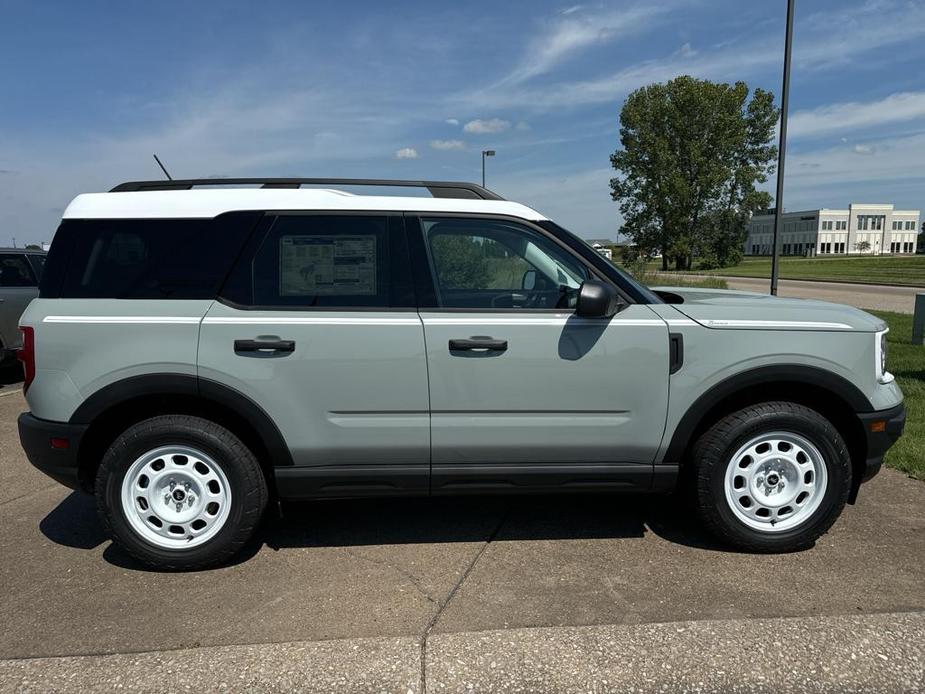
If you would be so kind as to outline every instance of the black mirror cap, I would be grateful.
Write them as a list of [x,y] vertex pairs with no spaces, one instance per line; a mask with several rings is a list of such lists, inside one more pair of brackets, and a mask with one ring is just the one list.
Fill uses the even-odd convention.
[[591,318],[609,318],[616,314],[619,310],[622,302],[616,289],[610,284],[596,280],[585,280],[579,289],[576,311],[576,316]]

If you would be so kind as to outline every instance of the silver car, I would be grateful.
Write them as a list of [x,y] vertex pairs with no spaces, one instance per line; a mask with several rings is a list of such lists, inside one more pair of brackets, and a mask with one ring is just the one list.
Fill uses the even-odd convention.
[[19,318],[31,300],[38,296],[38,286],[45,260],[45,252],[36,250],[28,250],[13,248],[0,248],[0,362],[5,362],[14,356],[15,352],[21,345],[21,335],[18,329]]
[[[530,492],[670,492],[688,495],[703,522],[728,544],[748,551],[773,552],[806,548],[828,530],[904,429],[903,396],[887,368],[884,322],[848,306],[728,291],[645,288],[541,213],[468,183],[291,179],[212,179],[122,184],[109,193],[80,195],[68,206],[48,256],[40,293],[21,318],[26,397],[31,410],[19,419],[21,441],[33,465],[67,485],[96,494],[102,523],[115,540],[140,560],[162,568],[198,568],[228,559],[254,533],[269,499]],[[343,188],[362,185],[418,187],[432,197],[356,195]]]

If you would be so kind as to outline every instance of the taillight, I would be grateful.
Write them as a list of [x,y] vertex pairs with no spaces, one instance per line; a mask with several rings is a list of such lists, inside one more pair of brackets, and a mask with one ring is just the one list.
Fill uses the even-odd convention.
[[16,355],[17,359],[22,362],[24,371],[23,393],[27,390],[35,378],[35,356],[34,327],[22,326],[19,329],[22,334],[22,346],[17,350]]

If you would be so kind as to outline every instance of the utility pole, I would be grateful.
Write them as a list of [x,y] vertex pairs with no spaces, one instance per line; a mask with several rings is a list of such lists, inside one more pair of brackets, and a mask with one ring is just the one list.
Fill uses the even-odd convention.
[[482,187],[484,188],[486,184],[485,167],[485,161],[486,157],[491,157],[495,156],[495,150],[484,150],[481,152],[482,156],[481,163],[482,161]]
[[778,292],[779,256],[779,242],[782,232],[782,223],[784,175],[787,123],[789,100],[789,90],[792,44],[794,5],[796,0],[787,0],[787,10],[782,90],[781,99],[781,110],[775,208],[775,217],[773,239],[770,293],[776,296]]

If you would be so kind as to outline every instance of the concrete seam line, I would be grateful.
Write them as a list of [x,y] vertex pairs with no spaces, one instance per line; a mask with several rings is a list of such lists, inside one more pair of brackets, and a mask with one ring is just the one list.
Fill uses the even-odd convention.
[[0,397],[4,397],[16,394],[20,394],[23,392],[22,389],[18,389],[9,391],[1,392],[0,393]]
[[497,524],[445,599],[441,602],[432,618],[426,626],[420,638],[420,694],[426,694],[426,654],[427,640],[430,633],[446,608],[488,547],[494,540],[510,514],[512,506],[508,505],[502,514]]
[[42,488],[25,493],[11,499],[0,502],[0,508],[16,501],[54,489],[60,489],[61,485],[58,483],[54,483]]

